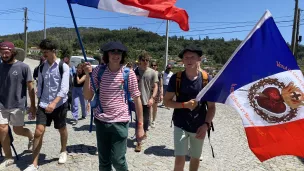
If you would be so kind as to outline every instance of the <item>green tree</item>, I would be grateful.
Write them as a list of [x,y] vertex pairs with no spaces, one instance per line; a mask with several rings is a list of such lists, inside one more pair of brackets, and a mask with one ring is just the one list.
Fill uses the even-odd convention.
[[24,49],[24,41],[19,39],[18,40],[14,40],[13,42],[15,46],[16,47]]

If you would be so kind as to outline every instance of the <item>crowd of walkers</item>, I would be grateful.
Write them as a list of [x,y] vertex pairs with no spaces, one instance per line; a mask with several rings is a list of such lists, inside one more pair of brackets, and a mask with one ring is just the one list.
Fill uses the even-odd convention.
[[[204,139],[208,130],[210,130],[215,111],[215,103],[203,101],[198,102],[194,100],[197,95],[212,78],[200,66],[202,59],[202,49],[194,45],[187,46],[178,54],[184,65],[184,70],[176,73],[172,73],[172,65],[167,65],[165,71],[159,71],[158,63],[145,51],[138,55],[135,65],[126,62],[128,54],[128,48],[120,42],[109,42],[101,46],[102,59],[97,67],[93,68],[89,62],[81,63],[76,66],[71,66],[69,56],[62,59],[57,58],[58,45],[53,40],[43,39],[39,45],[42,55],[39,66],[35,67],[33,75],[28,65],[15,59],[16,52],[14,44],[10,42],[0,42],[0,54],[1,58],[0,69],[0,141],[6,158],[0,165],[0,171],[15,163],[10,148],[9,124],[13,126],[13,131],[18,135],[28,137],[28,150],[32,150],[32,161],[24,171],[37,171],[39,167],[39,154],[42,147],[46,129],[53,122],[54,127],[59,132],[61,146],[58,163],[63,164],[67,162],[67,148],[68,132],[66,126],[67,112],[71,111],[73,119],[73,126],[77,125],[79,118],[78,113],[81,112],[81,119],[85,119],[91,109],[94,116],[94,123],[96,127],[96,137],[99,161],[99,171],[111,171],[113,166],[117,171],[128,171],[128,166],[126,158],[128,131],[132,116],[132,112],[135,112],[136,144],[134,152],[142,152],[142,142],[147,140],[149,129],[157,129],[157,110],[159,105],[168,109],[174,108],[172,120],[174,127],[173,135],[175,156],[174,171],[184,171],[185,156],[191,156],[189,171],[198,171]],[[36,127],[34,132],[24,127],[24,116],[26,107],[27,91],[29,95],[31,119],[36,119]],[[35,79],[36,87],[33,85]]]

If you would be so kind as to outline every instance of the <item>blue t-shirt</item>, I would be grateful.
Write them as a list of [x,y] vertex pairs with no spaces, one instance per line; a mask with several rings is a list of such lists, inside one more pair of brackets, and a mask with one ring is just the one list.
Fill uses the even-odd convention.
[[[174,109],[173,116],[173,122],[175,126],[180,128],[188,132],[196,133],[198,128],[204,124],[207,111],[207,103],[208,102],[204,101],[199,104],[197,108],[192,111],[189,110],[191,109]],[[176,99],[177,102],[186,102],[192,99],[195,99],[198,93],[203,89],[203,83],[202,76],[201,72],[196,80],[189,80],[186,75],[184,70],[182,73],[180,85],[179,95]],[[176,74],[174,74],[171,78],[168,85],[167,92],[176,92]],[[209,79],[210,81],[210,76]]]

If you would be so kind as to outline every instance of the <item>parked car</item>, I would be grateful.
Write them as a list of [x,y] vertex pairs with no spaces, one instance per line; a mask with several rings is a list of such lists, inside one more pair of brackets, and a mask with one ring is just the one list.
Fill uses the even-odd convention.
[[[71,56],[70,61],[71,66],[73,66],[78,67],[76,66],[80,63],[84,63],[85,61],[83,56]],[[87,57],[88,62],[90,62],[93,68],[94,68],[99,65],[99,61],[96,60],[96,59],[89,57]]]

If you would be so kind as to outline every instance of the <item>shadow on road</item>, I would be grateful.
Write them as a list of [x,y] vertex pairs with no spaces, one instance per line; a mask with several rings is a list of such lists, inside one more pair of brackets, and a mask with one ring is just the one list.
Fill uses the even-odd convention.
[[304,158],[300,157],[297,157],[299,160],[300,161],[304,164]]
[[[74,131],[88,131],[89,132],[90,125],[83,125],[79,127],[76,127],[79,125],[74,125],[76,126],[73,126]],[[92,131],[96,131],[96,128],[94,124],[93,123]]]
[[130,148],[135,148],[136,147],[135,142],[136,144],[136,139],[129,139],[128,137],[127,142],[127,147]]
[[[19,160],[15,160],[16,164],[16,168],[17,167],[21,170],[23,170],[27,168],[31,163],[32,165],[32,153],[31,153],[26,150],[24,151],[20,154],[18,154],[19,158]],[[46,160],[46,155],[42,153],[40,153],[39,158],[39,166],[40,166],[53,162],[58,161],[59,158],[47,159]]]
[[97,147],[93,146],[92,146],[81,144],[77,145],[75,145],[67,146],[67,149],[68,153],[86,153],[92,155],[96,155],[97,149]]
[[160,145],[162,146],[152,146],[148,148],[144,151],[144,154],[148,154],[146,155],[152,154],[158,156],[173,157],[174,155],[174,150],[172,149],[167,149],[165,145]]

